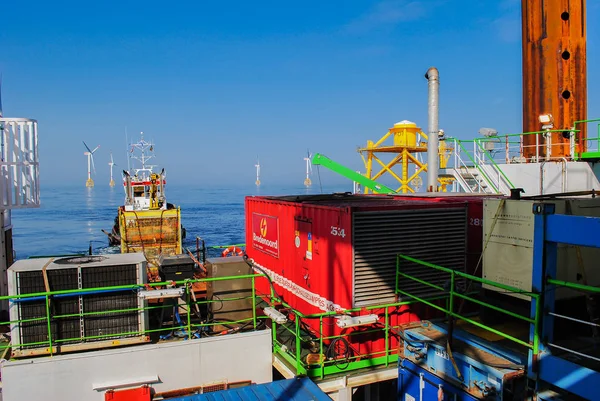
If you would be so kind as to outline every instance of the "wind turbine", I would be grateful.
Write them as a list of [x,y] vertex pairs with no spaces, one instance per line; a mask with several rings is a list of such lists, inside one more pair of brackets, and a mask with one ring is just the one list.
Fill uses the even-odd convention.
[[0,73],[0,118],[4,117],[3,116],[2,105],[1,91],[2,87],[2,76]]
[[311,155],[308,149],[307,151],[307,157],[303,158],[306,162],[306,177],[304,181],[304,185],[309,188],[312,184],[312,180],[311,182],[310,176],[312,173],[312,166]]
[[108,164],[110,167],[110,181],[109,183],[110,187],[114,187],[115,186],[115,182],[113,178],[113,167],[116,166],[113,159],[112,152],[110,154],[110,160],[111,160]]
[[95,167],[93,157],[93,153],[96,152],[100,145],[99,145],[93,150],[90,149],[84,141],[83,143],[88,152],[84,152],[84,155],[86,155],[88,159],[88,177],[86,183],[86,187],[94,187],[94,182],[91,177],[91,169],[92,167],[95,175]]
[[258,157],[257,158],[257,164],[255,164],[256,170],[256,179],[255,183],[257,187],[260,186],[261,182],[260,181],[260,163]]

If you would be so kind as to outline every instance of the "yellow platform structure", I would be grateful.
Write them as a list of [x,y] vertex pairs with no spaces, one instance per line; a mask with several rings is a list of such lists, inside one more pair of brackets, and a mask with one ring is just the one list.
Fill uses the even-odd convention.
[[[404,120],[397,123],[382,137],[377,142],[367,141],[367,147],[358,149],[366,169],[365,176],[373,180],[377,180],[386,174],[391,175],[400,185],[396,191],[400,193],[416,192],[423,182],[420,174],[427,171],[427,164],[419,154],[427,152],[427,135],[413,122]],[[440,137],[439,146],[439,152],[440,168],[445,168],[452,149],[447,147],[444,140]],[[444,192],[452,180],[447,177],[439,177],[438,181],[440,185],[440,190]],[[386,162],[381,159],[380,153],[393,155],[392,159]],[[382,168],[378,172],[374,171],[373,161]],[[399,175],[394,169],[397,165],[401,166]],[[368,188],[365,188],[365,193],[369,192]],[[410,168],[411,163],[415,168]]]

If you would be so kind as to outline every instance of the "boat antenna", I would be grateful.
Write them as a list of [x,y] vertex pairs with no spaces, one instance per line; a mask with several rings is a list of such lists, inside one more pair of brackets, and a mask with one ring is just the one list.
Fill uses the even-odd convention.
[[128,133],[127,126],[125,127],[126,145],[126,149],[127,167],[127,171],[131,171],[130,162],[130,145],[128,141]]
[[[156,156],[153,154],[148,154],[147,151],[154,153],[154,144],[151,142],[147,142],[144,138],[144,133],[140,132],[141,140],[131,145],[131,158],[136,160],[141,163],[141,168],[135,168],[133,169],[136,176],[141,173],[140,178],[145,179],[151,175],[155,166],[147,164],[149,160],[153,159]],[[134,150],[138,151],[137,155],[133,154]]]

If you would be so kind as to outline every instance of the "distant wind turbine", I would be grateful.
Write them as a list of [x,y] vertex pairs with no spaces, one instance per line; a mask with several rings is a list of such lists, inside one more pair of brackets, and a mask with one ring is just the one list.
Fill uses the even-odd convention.
[[4,117],[3,116],[2,105],[2,75],[0,75],[0,118]]
[[306,162],[306,177],[304,181],[304,185],[309,188],[312,184],[312,180],[311,182],[310,176],[312,173],[312,166],[311,155],[308,149],[307,151],[307,157],[303,158]]
[[114,187],[115,186],[115,182],[113,178],[113,167],[116,166],[113,159],[112,153],[110,153],[110,161],[108,164],[110,167],[110,181],[109,183],[110,187]]
[[83,143],[88,152],[84,152],[84,155],[86,155],[88,160],[88,177],[86,183],[86,187],[94,187],[94,182],[91,177],[91,167],[93,170],[95,175],[95,172],[96,174],[93,156],[94,152],[96,152],[100,146],[99,144],[94,150],[90,149],[84,141]]
[[255,164],[256,170],[256,179],[255,183],[257,187],[260,186],[261,182],[260,181],[260,163],[258,157],[257,158],[257,164]]

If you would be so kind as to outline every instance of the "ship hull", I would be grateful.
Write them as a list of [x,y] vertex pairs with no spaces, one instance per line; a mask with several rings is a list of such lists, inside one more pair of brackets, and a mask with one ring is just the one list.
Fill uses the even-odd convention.
[[163,210],[126,211],[122,206],[118,213],[118,219],[121,253],[130,253],[143,252],[148,262],[148,271],[149,279],[153,281],[159,280],[158,271],[158,259],[160,255],[177,255],[182,253],[182,240],[183,240],[180,209],[175,207]]

